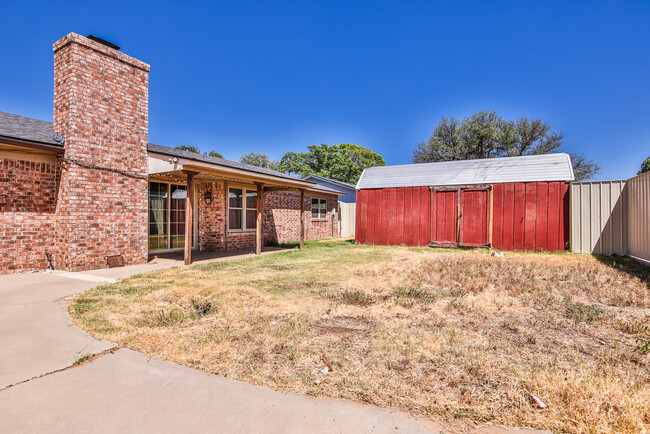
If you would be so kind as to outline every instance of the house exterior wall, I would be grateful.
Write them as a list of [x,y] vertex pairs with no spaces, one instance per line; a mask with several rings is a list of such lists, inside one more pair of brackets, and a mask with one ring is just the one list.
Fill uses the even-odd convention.
[[148,65],[96,42],[75,34],[70,34],[54,44],[54,132],[64,135],[65,143],[56,213],[56,244],[55,263],[58,269],[79,270],[105,267],[107,256],[119,254],[124,257],[126,264],[143,263],[147,258],[147,224],[148,220],[147,187],[148,162],[146,149],[148,136]]
[[[380,245],[394,245],[423,246],[427,245],[442,232],[442,241],[455,245],[457,232],[458,198],[455,205],[434,207],[436,198],[432,200],[434,193],[438,201],[447,197],[427,187],[397,187],[399,188],[367,189],[357,191],[356,242]],[[496,248],[506,250],[564,250],[568,244],[569,204],[568,184],[564,182],[532,182],[528,183],[507,183],[493,184],[493,199],[492,245]],[[451,223],[451,232],[446,230]],[[491,186],[487,184],[476,188]]]
[[[316,239],[338,237],[338,220],[335,222],[333,231],[332,219],[338,219],[338,199],[334,196],[306,193],[304,203],[300,206],[300,191],[268,191],[265,196],[263,222],[265,243],[283,243],[300,240],[300,208],[302,208],[305,224],[305,239]],[[327,198],[327,217],[323,220],[311,218],[311,197]]]
[[342,203],[356,203],[356,189],[352,188],[347,188],[335,183],[326,181],[321,179],[307,177],[308,180],[317,184],[346,194],[343,196],[339,196],[338,201]]
[[[197,187],[198,199],[197,203],[198,211],[198,231],[199,249],[209,251],[226,251],[226,238],[228,250],[253,249],[256,245],[256,231],[236,232],[226,232],[227,217],[226,186],[225,181],[201,182]],[[264,192],[262,219],[262,239],[264,244],[276,244],[300,240],[300,192],[296,190],[269,190]],[[332,218],[338,218],[336,197],[330,197],[307,193],[302,207],[305,220],[305,239],[315,239],[332,237]],[[327,198],[328,213],[326,220],[311,220],[311,197]],[[211,204],[206,204],[204,199],[206,191],[211,191]],[[335,225],[334,237],[338,236],[338,220]]]
[[41,157],[37,155],[0,155],[0,253],[0,274],[45,269],[47,265],[45,250],[54,250],[54,216],[56,204],[58,171],[59,167],[55,157]]

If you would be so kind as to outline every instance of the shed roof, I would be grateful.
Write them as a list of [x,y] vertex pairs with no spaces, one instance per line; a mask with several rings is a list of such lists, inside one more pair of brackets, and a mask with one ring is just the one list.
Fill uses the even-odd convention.
[[432,186],[482,184],[512,182],[559,181],[573,181],[574,177],[571,161],[569,155],[565,153],[469,160],[376,167],[365,169],[357,184],[356,189],[364,189],[417,186]]

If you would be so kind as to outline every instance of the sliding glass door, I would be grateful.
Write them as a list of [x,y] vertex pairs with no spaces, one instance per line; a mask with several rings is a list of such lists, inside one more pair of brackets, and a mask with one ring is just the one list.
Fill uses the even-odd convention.
[[[185,226],[187,191],[187,187],[182,185],[154,182],[149,182],[149,251],[176,249],[183,248],[185,244]],[[191,243],[194,245],[194,238]]]

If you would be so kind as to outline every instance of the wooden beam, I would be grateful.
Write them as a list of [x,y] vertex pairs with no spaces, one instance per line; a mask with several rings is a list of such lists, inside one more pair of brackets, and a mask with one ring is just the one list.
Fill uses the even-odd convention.
[[301,188],[300,203],[300,249],[304,248],[305,227],[304,218],[305,196],[305,190]]
[[183,171],[187,176],[187,186],[186,209],[185,232],[185,242],[184,261],[185,265],[191,265],[191,252],[193,232],[192,223],[192,219],[194,195],[194,176],[198,174],[198,172],[188,171]]
[[257,209],[256,232],[256,255],[261,255],[262,245],[262,215],[263,205],[264,187],[262,183],[257,183]]
[[224,181],[225,196],[224,203],[224,244],[225,242],[224,251],[228,253],[228,239],[229,217],[229,189],[228,182]]

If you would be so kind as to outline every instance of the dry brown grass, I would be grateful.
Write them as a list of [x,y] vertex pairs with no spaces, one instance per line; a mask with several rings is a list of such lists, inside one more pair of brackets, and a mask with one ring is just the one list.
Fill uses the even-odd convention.
[[[359,246],[343,242],[311,243],[303,250],[231,262],[167,270],[134,277],[86,292],[71,307],[75,322],[93,334],[150,355],[239,380],[303,394],[344,398],[407,410],[420,415],[575,432],[641,431],[650,429],[650,356],[640,349],[636,339],[649,339],[650,300],[648,272],[623,258],[605,260],[568,254],[508,254],[503,258],[492,257],[481,251],[437,250]],[[549,407],[542,410],[532,405],[530,395],[539,396]],[[325,373],[324,354],[334,370]]]

